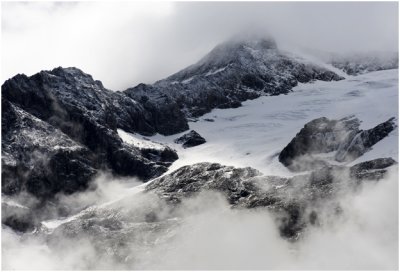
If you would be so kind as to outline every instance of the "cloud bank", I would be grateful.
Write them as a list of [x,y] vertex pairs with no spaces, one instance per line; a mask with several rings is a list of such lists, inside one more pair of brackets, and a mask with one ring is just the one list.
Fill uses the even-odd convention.
[[19,73],[30,75],[44,69],[50,69],[60,66],[75,66],[92,75],[103,82],[106,87],[115,90],[122,90],[142,82],[150,83],[167,76],[195,62],[220,42],[238,33],[253,31],[270,34],[276,38],[280,46],[290,45],[324,51],[340,52],[357,51],[397,51],[398,43],[398,3],[393,2],[252,2],[148,2],[10,2],[2,3],[2,81]]

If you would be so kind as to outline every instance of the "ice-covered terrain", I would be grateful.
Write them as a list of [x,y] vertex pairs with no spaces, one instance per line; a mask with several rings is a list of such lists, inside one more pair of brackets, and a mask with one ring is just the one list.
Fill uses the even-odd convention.
[[[216,109],[198,119],[198,121],[189,123],[190,128],[196,131],[206,139],[207,143],[186,150],[172,141],[184,133],[168,136],[157,135],[149,138],[155,141],[167,144],[178,151],[179,158],[170,168],[168,173],[184,165],[206,161],[213,162],[240,167],[249,166],[256,168],[266,174],[277,175],[292,175],[278,160],[278,154],[305,124],[311,120],[322,116],[332,119],[339,119],[347,116],[354,115],[362,121],[360,128],[367,129],[398,115],[398,69],[393,70],[379,71],[357,76],[349,76],[344,80],[332,82],[317,81],[313,83],[300,84],[294,88],[292,93],[280,96],[262,97],[244,102],[242,107],[234,109]],[[374,146],[372,150],[357,159],[354,163],[380,157],[398,157],[398,129],[389,134],[390,135]]]

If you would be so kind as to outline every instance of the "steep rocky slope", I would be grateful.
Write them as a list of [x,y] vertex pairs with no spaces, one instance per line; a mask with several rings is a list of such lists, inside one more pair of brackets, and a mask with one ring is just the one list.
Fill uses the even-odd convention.
[[286,94],[300,82],[303,83],[315,80],[331,81],[344,79],[333,72],[300,58],[295,58],[279,50],[274,40],[269,38],[259,38],[247,40],[234,39],[217,46],[197,63],[188,67],[173,75],[152,85],[142,85],[123,91],[129,96],[134,98],[138,101],[146,101],[148,107],[157,108],[169,99],[175,101],[188,118],[198,117],[216,108],[232,108],[239,107],[242,101],[256,98],[262,95],[273,95]]
[[3,101],[2,106],[2,136],[3,140],[2,147],[2,193],[9,195],[18,193],[24,190],[36,196],[45,198],[50,197],[61,191],[71,193],[85,188],[89,180],[95,175],[99,162],[96,162],[94,153],[81,144],[73,140],[61,131],[28,113],[7,101]]
[[[103,88],[100,82],[94,81],[92,77],[75,68],[57,68],[51,71],[44,71],[30,77],[19,75],[5,82],[2,87],[2,195],[22,195],[26,202],[22,214],[19,207],[5,204],[2,221],[8,225],[19,230],[29,230],[46,217],[58,215],[57,203],[57,195],[62,194],[68,195],[80,191],[87,190],[92,180],[101,172],[110,172],[117,176],[135,176],[145,181],[158,176],[165,172],[178,157],[176,152],[167,146],[161,145],[157,148],[147,148],[124,142],[117,132],[117,127],[127,130],[150,134],[154,133],[154,129],[148,122],[147,112],[135,101],[119,93],[115,93]],[[64,213],[69,209],[63,206]],[[50,213],[48,209],[56,210]]]
[[[167,146],[161,145],[156,149],[139,147],[122,141],[117,134],[110,129],[103,129],[108,134],[104,141],[114,148],[108,160],[107,155],[85,143],[71,138],[68,134],[25,111],[3,98],[2,103],[2,196],[15,196],[22,199],[23,206],[2,203],[2,222],[11,227],[21,231],[31,230],[41,221],[56,216],[69,214],[69,207],[58,206],[58,198],[60,194],[68,195],[89,189],[92,180],[101,172],[113,171],[118,175],[125,175],[138,176],[144,179],[158,176],[167,170],[169,165],[177,158],[177,154]],[[100,133],[99,137],[104,137]]]

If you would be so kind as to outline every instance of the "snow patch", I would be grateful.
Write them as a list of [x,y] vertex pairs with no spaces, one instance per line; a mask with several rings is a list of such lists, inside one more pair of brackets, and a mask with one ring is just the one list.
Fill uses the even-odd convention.
[[18,203],[14,200],[5,196],[2,196],[3,200],[2,198],[2,203],[3,203],[9,206],[13,207],[17,207],[23,209],[29,209],[29,208],[25,206]]
[[186,84],[193,80],[195,77],[196,76],[193,76],[189,78],[184,80],[180,83],[185,84]]
[[53,220],[42,221],[41,224],[46,227],[49,231],[53,230],[63,224],[71,221],[77,218],[79,214],[73,216],[61,219],[57,219]]
[[137,136],[131,133],[125,132],[125,131],[121,129],[117,129],[117,132],[120,138],[126,143],[134,146],[141,149],[154,149],[161,150],[165,149],[165,146],[161,144],[154,142],[150,140],[147,140],[139,136]]
[[210,71],[205,74],[205,76],[208,76],[213,75],[219,73],[223,71],[230,66],[228,65],[222,68],[220,68],[214,71]]

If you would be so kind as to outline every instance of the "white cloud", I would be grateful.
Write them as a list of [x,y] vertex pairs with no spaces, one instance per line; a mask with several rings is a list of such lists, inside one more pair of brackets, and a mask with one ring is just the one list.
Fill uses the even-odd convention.
[[268,31],[277,38],[278,43],[295,43],[302,46],[332,51],[365,50],[397,50],[398,30],[398,20],[397,3],[356,2],[352,3],[290,2],[254,2],[250,3],[238,2],[147,2],[8,2],[2,4],[2,76],[4,80],[18,73],[32,74],[44,69],[51,69],[58,66],[75,66],[103,81],[106,87],[116,90],[133,86],[141,82],[150,83],[169,75],[197,60],[215,45],[237,32],[255,28],[264,31]]

